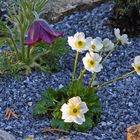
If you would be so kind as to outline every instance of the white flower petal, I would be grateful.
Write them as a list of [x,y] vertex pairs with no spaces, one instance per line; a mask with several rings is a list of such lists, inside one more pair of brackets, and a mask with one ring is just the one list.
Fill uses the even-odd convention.
[[85,56],[82,60],[84,65],[86,65],[87,61],[87,58]]
[[64,112],[64,110],[62,114],[62,119],[67,119],[69,117],[69,113],[68,112]]
[[129,44],[128,40],[128,36],[125,34],[122,35],[120,40],[121,40],[122,45]]
[[62,119],[66,119],[69,115],[68,110],[69,110],[69,106],[67,104],[63,104],[62,108],[61,106],[62,115]]
[[82,52],[88,50],[89,50],[89,43],[91,39],[91,37],[85,38],[85,34],[82,32],[77,32],[74,36],[68,37],[68,43],[72,48],[72,50],[76,50],[78,52]]
[[97,64],[93,69],[93,72],[100,72],[103,67],[101,64]]
[[83,113],[79,113],[81,114],[77,117],[80,117],[83,121],[84,123],[85,121],[85,115],[84,117]]
[[82,32],[77,32],[74,36],[75,39],[78,40],[84,40],[85,38],[85,34]]
[[136,66],[136,64],[140,65],[140,56],[136,56],[134,59],[134,63]]
[[140,72],[138,72],[137,73],[140,77]]
[[82,113],[86,113],[89,109],[88,110],[87,106],[85,102],[81,102],[80,105],[80,109]]
[[[78,96],[76,97],[74,97],[70,99],[69,100],[68,104],[63,104],[61,108],[62,114],[62,119],[64,119],[64,122],[68,122],[69,123],[74,122],[80,125],[81,124],[85,121],[85,119],[84,112],[85,114],[88,110],[88,109],[85,102],[82,102],[80,97]],[[76,112],[74,111],[76,108]]]
[[118,29],[114,29],[114,33],[118,41],[121,42],[122,45],[129,44],[132,42],[128,42],[128,35],[126,34],[120,35],[120,30]]
[[80,103],[81,102],[81,98],[78,96],[76,97],[74,97],[70,99],[69,100],[68,102],[72,104],[76,104],[75,105]]
[[94,40],[93,38],[93,43],[96,47],[95,51],[97,52],[101,50],[103,46],[103,45],[100,40],[99,38],[95,38]]
[[86,46],[85,46],[87,50],[89,50],[91,46],[91,41],[93,40],[92,37],[87,37],[86,40]]
[[80,125],[83,124],[84,120],[82,117],[76,117],[74,120],[74,122]]
[[96,37],[96,39],[100,42],[102,42],[102,39],[100,37]]
[[98,64],[102,59],[102,58],[99,54],[91,52],[90,51],[90,55]]
[[107,46],[110,42],[111,41],[107,38],[106,37],[103,41],[103,45]]
[[[99,64],[102,59],[101,55],[100,57],[99,54],[91,52],[90,53],[86,53],[86,55],[83,59],[83,62],[85,69],[93,73],[94,72],[96,72],[101,71],[99,70],[100,67],[100,69],[102,68]],[[93,61],[93,65],[89,63],[91,62]],[[95,65],[99,65],[99,67],[99,68],[98,67],[98,66]],[[97,71],[97,67],[98,69]]]
[[85,58],[87,59],[85,60],[91,59],[91,54],[94,52],[87,52]]
[[120,29],[118,28],[116,29],[115,27],[114,32],[114,33],[117,39],[120,39]]
[[71,123],[69,122],[74,122],[74,117],[73,116],[69,116],[63,121],[66,122]]
[[61,110],[61,111],[66,110],[70,107],[65,103],[65,104],[62,105]]
[[133,65],[131,66],[135,68],[135,64],[134,63],[130,64]]
[[107,38],[106,37],[103,41],[104,51],[109,51],[114,48],[114,43],[110,40]]
[[70,36],[72,37],[68,37],[68,44],[72,47],[74,47],[75,40],[74,37]]

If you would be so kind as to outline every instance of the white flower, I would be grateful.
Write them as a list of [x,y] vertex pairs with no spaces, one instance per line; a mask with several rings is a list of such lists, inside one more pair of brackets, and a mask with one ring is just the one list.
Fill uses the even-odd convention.
[[101,55],[100,57],[99,54],[91,52],[88,53],[85,54],[87,55],[83,58],[83,62],[85,69],[91,72],[100,72],[103,67],[101,64],[99,64],[102,59]]
[[102,41],[101,38],[97,37],[94,39],[90,38],[88,43],[86,44],[89,46],[89,50],[95,52],[99,52],[103,47]]
[[134,63],[132,63],[132,65],[139,76],[140,76],[140,56],[136,56],[134,59]]
[[104,51],[109,51],[114,48],[114,43],[110,40],[107,38],[106,38],[102,41],[104,48],[103,46]]
[[68,122],[69,123],[73,122],[78,124],[81,125],[84,121],[85,123],[85,118],[84,114],[89,110],[85,102],[82,102],[80,97],[78,96],[76,97],[72,97],[74,98],[69,99],[67,105],[66,103],[62,105],[61,109],[62,113],[62,119],[64,119],[64,122]]
[[129,42],[128,41],[128,35],[126,34],[120,35],[120,31],[117,27],[117,29],[114,29],[114,33],[117,39],[122,45],[129,44],[131,43]]
[[81,52],[89,49],[87,45],[87,42],[89,42],[90,38],[85,38],[85,34],[82,32],[78,32],[73,36],[68,37],[68,43],[72,48],[72,50],[77,50],[75,51]]

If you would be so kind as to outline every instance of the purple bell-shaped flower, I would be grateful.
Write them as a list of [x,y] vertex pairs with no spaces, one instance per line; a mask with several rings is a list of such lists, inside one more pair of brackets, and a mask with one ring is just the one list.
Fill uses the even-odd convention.
[[54,40],[54,38],[57,38],[64,35],[61,33],[59,33],[55,32],[53,28],[43,19],[38,19],[34,21],[29,28],[28,33],[27,42],[25,44],[29,46],[35,45],[38,42],[43,41],[49,44],[52,44]]

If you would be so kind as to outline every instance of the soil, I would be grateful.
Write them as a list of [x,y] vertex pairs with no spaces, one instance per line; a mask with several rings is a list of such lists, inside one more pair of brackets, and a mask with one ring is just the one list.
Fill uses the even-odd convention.
[[121,16],[119,13],[119,11],[120,7],[117,7],[115,6],[112,12],[112,17],[111,15],[109,25],[110,23],[111,27],[115,28],[119,28],[122,32],[127,34],[131,37],[140,36],[140,14],[138,10],[134,9],[130,9],[130,11],[126,14],[128,15]]

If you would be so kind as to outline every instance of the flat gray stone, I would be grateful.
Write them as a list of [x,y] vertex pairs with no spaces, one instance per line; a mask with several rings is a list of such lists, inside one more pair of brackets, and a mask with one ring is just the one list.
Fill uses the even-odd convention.
[[5,131],[1,130],[0,131],[0,140],[16,140],[14,136]]
[[63,19],[66,15],[69,15],[76,11],[82,11],[93,8],[94,7],[103,2],[105,1],[103,0],[48,0],[48,2],[45,12],[44,17],[49,23],[53,23]]

